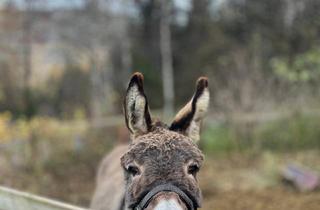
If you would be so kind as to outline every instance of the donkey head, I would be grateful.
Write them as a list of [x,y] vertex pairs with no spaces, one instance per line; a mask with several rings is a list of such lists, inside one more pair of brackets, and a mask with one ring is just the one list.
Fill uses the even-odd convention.
[[152,120],[149,110],[147,98],[143,89],[143,75],[139,73],[135,73],[132,77],[127,90],[124,105],[126,123],[128,128],[131,133],[132,141],[128,151],[122,156],[121,161],[122,166],[125,172],[126,182],[126,206],[130,209],[163,210],[178,210],[197,209],[201,203],[201,193],[197,179],[197,174],[203,161],[203,155],[195,143],[199,140],[199,135],[201,122],[208,108],[209,101],[208,80],[203,77],[198,79],[196,86],[196,91],[190,102],[185,105],[177,114],[172,124],[168,126],[161,122]]

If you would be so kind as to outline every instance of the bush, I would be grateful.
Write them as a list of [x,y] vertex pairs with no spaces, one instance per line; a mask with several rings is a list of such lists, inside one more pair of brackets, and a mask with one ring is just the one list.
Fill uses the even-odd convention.
[[263,150],[280,151],[292,151],[308,149],[320,149],[320,118],[318,115],[314,115],[301,113],[294,114],[294,115],[276,120],[262,123],[258,123],[248,126],[245,123],[241,124],[217,124],[211,125],[203,132],[201,145],[204,151],[208,153],[238,151],[259,151]]
[[232,151],[236,149],[235,139],[233,138],[233,134],[231,129],[225,124],[217,124],[209,126],[204,132],[203,131],[201,142],[201,146],[204,152],[209,153],[223,152]]
[[320,149],[320,117],[311,115],[303,114],[295,114],[293,117],[287,118],[282,119],[259,126],[256,130],[254,135],[255,141],[259,141],[261,149],[275,150],[286,151],[308,149]]
[[74,163],[79,162],[80,159],[84,162],[92,160],[98,163],[100,159],[113,145],[116,139],[115,132],[110,129],[104,128],[92,128],[87,120],[80,119],[69,121],[48,117],[34,117],[29,120],[21,118],[13,121],[10,113],[4,113],[0,115],[0,150],[6,153],[13,165],[18,167],[22,167],[35,172],[42,172],[47,166],[51,169],[53,165],[61,167],[66,162],[73,164],[69,161],[75,160]]

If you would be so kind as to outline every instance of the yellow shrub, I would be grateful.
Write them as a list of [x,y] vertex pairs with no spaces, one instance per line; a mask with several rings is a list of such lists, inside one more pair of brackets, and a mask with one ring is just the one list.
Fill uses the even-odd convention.
[[5,112],[0,114],[0,143],[3,143],[11,140],[12,138],[12,131],[10,126],[11,118],[11,114],[9,112]]
[[13,140],[25,141],[36,140],[36,141],[49,144],[55,147],[60,147],[69,148],[73,146],[73,140],[76,135],[83,135],[86,130],[88,126],[87,122],[85,120],[71,121],[64,121],[49,117],[35,117],[29,120],[22,118],[16,120],[12,120],[11,114],[6,112],[0,114],[0,143],[4,143]]

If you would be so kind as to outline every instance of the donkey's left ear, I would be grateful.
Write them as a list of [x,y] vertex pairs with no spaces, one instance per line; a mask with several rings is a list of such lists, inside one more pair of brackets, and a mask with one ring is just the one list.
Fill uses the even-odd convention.
[[197,81],[196,87],[196,91],[194,95],[190,101],[179,111],[175,117],[173,122],[170,127],[170,130],[176,131],[190,137],[195,142],[199,141],[200,137],[200,129],[202,121],[204,117],[207,112],[209,105],[210,96],[208,88],[208,79],[205,77],[200,77]]

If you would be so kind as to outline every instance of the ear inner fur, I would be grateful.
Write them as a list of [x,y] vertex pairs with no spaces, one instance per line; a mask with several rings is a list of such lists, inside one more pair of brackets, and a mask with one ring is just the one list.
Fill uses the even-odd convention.
[[[152,123],[150,114],[148,104],[147,98],[144,92],[143,85],[143,75],[138,72],[133,74],[129,83],[127,90],[127,94],[124,101],[124,105],[125,121],[128,128],[130,132],[134,135],[140,134],[148,132],[151,128]],[[140,126],[135,124],[140,121]],[[144,107],[138,107],[142,105]]]
[[[206,77],[200,77],[197,82],[196,89],[196,91],[192,99],[179,111],[170,127],[170,130],[179,131],[190,135],[190,137],[194,137],[196,141],[200,137],[198,137],[200,129],[200,122],[203,116],[195,116],[197,111],[205,112],[206,111],[209,100],[205,101],[204,100],[205,104],[198,104],[198,100],[202,97],[209,97],[208,86],[208,81]],[[204,105],[206,107],[196,107],[200,105]],[[197,117],[201,119],[196,119],[193,117]],[[194,129],[189,129],[192,127]]]

